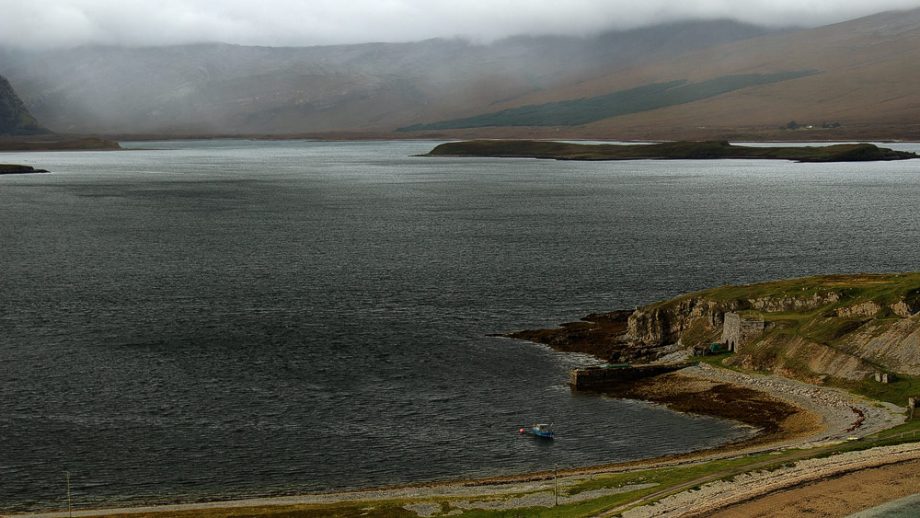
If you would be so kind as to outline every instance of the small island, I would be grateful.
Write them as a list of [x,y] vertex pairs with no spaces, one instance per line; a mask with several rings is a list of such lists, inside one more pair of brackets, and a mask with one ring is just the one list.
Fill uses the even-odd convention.
[[7,164],[0,164],[0,175],[26,174],[45,173],[49,173],[49,171],[42,169],[37,169],[31,166]]
[[0,131],[0,151],[105,151],[122,149],[118,142],[96,137],[68,136],[52,134],[21,136],[4,136]]
[[777,160],[790,160],[798,162],[846,162],[902,160],[920,158],[916,153],[898,151],[865,143],[820,146],[772,147],[755,147],[734,145],[726,141],[689,142],[685,141],[650,144],[582,144],[562,142],[527,140],[475,140],[440,144],[426,156],[526,158],[597,161],[658,159],[663,160],[754,159]]

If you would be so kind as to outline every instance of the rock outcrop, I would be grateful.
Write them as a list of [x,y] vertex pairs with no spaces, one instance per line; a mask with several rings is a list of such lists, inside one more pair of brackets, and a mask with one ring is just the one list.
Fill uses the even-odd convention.
[[626,312],[617,312],[619,327],[598,327],[590,321],[551,330],[512,335],[560,347],[577,334],[579,351],[592,353],[611,362],[645,362],[704,349],[712,343],[724,341],[726,314],[741,323],[760,322],[758,333],[736,332],[736,354],[725,361],[742,368],[774,372],[811,382],[838,381],[845,383],[865,380],[878,371],[920,376],[920,274],[894,275],[861,275],[816,277],[743,286],[723,287],[686,295]]
[[739,349],[730,362],[748,369],[777,371],[786,375],[819,382],[829,377],[841,380],[857,381],[869,377],[878,369],[910,375],[920,375],[920,298],[917,294],[920,276],[912,274],[888,276],[874,275],[821,277],[740,287],[717,288],[639,309],[630,316],[626,340],[630,350],[654,351],[663,356],[679,349],[703,346],[723,340],[725,315],[740,313],[753,321],[765,321],[764,332],[748,336],[749,345]]

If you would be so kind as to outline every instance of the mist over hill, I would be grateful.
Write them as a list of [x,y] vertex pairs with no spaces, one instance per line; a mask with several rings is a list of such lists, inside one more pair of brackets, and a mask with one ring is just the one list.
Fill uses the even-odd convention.
[[[817,139],[920,139],[920,93],[915,87],[920,81],[920,70],[914,64],[920,62],[920,8],[908,11],[888,12],[828,26],[780,34],[773,34],[687,52],[586,81],[536,93],[507,104],[499,104],[477,115],[525,106],[536,107],[568,100],[586,99],[668,81],[685,81],[696,84],[739,75],[810,72],[799,77],[736,89],[714,96],[675,103],[653,110],[625,114],[566,129],[580,135],[627,135],[631,138],[708,138],[752,135],[759,138]],[[530,136],[549,135],[551,130],[534,128]]]
[[416,137],[473,137],[687,139],[757,138],[808,139],[920,138],[920,68],[920,9],[884,13],[814,29],[772,30],[728,20],[683,22],[585,37],[521,36],[486,44],[440,39],[417,42],[308,47],[253,47],[219,44],[132,48],[94,47],[42,51],[0,50],[0,73],[8,77],[30,111],[53,131],[73,133],[188,135],[329,134]]
[[690,49],[700,49],[768,34],[765,28],[725,20],[688,22],[584,37],[520,36],[482,45],[460,40],[433,40],[402,44],[372,44],[296,48],[256,47],[216,44],[139,48],[92,47],[34,52],[8,50],[0,54],[0,73],[9,74],[33,112],[53,130],[70,132],[119,133],[276,133],[350,131],[391,131],[399,127],[437,119],[469,115],[526,96],[672,56]]
[[12,136],[42,134],[47,132],[31,114],[5,77],[0,76],[0,136]]

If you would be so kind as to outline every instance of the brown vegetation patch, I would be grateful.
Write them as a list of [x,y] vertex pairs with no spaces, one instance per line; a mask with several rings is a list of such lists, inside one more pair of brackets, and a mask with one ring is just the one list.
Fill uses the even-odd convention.
[[819,430],[821,425],[818,417],[798,407],[759,391],[726,383],[696,379],[674,373],[643,380],[617,388],[612,395],[649,401],[662,404],[674,410],[735,420],[762,430],[755,441],[759,443],[788,439]]

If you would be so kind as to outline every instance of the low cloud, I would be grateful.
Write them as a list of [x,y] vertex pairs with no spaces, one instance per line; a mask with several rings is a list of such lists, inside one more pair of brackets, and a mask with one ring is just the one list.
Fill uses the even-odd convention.
[[222,42],[251,45],[296,46],[390,41],[411,41],[437,37],[463,37],[482,42],[519,34],[588,34],[610,29],[625,29],[684,19],[730,18],[755,24],[773,26],[814,26],[846,20],[886,10],[920,7],[920,0],[879,0],[872,2],[845,0],[756,0],[743,2],[724,0],[646,0],[638,3],[633,0],[381,0],[49,0],[38,1],[0,0],[0,47],[41,48],[96,44],[140,46],[209,42]]

